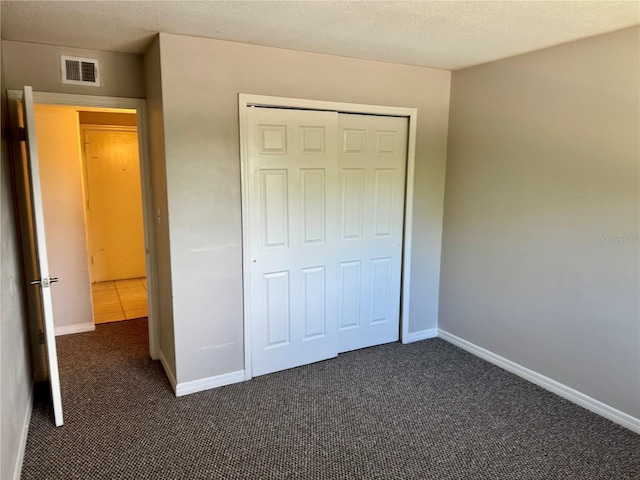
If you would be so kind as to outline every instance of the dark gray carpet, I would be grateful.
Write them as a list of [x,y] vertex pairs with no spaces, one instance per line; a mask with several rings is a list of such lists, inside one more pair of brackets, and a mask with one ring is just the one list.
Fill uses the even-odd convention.
[[343,354],[336,359],[257,378],[252,381],[175,399],[159,363],[148,360],[146,319],[97,326],[97,331],[58,338],[65,419],[64,427],[53,427],[46,401],[35,400],[23,471],[24,479],[474,479],[640,479],[640,436],[618,426],[438,339],[403,346],[397,343]]

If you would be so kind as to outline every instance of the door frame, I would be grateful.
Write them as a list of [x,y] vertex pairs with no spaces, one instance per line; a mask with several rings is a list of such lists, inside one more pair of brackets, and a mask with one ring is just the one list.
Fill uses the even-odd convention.
[[[135,110],[137,122],[140,166],[145,247],[145,261],[147,273],[148,317],[149,345],[149,355],[154,360],[159,359],[159,335],[158,312],[157,275],[157,267],[154,228],[153,202],[150,163],[148,131],[148,124],[146,100],[135,98],[113,97],[88,95],[39,92],[33,91],[34,104],[52,105],[56,106]],[[7,99],[11,103],[22,101],[22,90],[7,90]]]
[[348,113],[403,117],[409,119],[408,134],[406,175],[401,286],[400,331],[400,340],[405,344],[409,339],[410,278],[414,186],[417,121],[417,108],[373,105],[301,99],[240,93],[238,98],[240,143],[242,214],[242,247],[244,330],[244,380],[252,379],[252,346],[250,291],[250,240],[249,215],[248,128],[247,108],[252,107],[268,107],[325,111],[335,111],[339,113]]

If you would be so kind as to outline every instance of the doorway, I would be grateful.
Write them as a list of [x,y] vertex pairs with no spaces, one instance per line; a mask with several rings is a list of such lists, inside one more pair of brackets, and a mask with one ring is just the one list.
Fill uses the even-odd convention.
[[[48,380],[56,426],[63,425],[63,417],[55,334],[71,333],[78,328],[78,324],[62,325],[72,331],[57,331],[55,316],[67,321],[79,318],[85,321],[92,318],[91,311],[76,318],[68,313],[80,313],[88,298],[91,305],[86,244],[87,239],[83,209],[85,201],[78,129],[78,110],[111,111],[126,109],[135,114],[139,125],[138,147],[144,223],[144,250],[149,291],[148,340],[148,348],[151,359],[158,359],[158,330],[156,322],[156,274],[149,164],[146,128],[145,100],[48,93],[34,93],[29,85],[21,91],[8,91],[9,112],[12,129],[12,142],[16,160],[13,170],[16,187],[28,300],[29,326],[35,375],[38,381]],[[38,154],[38,134],[45,137],[55,145],[53,159],[42,169]],[[67,284],[59,299],[66,296],[71,301],[59,303],[63,308],[80,306],[80,311],[55,310],[52,300],[51,285],[58,282]],[[45,109],[48,104],[53,108],[47,112],[57,117],[56,123],[43,131],[37,132],[36,107]],[[58,275],[69,266],[71,275],[62,278],[50,276],[49,254],[57,250],[52,257],[57,260]],[[55,241],[48,242],[47,228],[57,233]],[[48,223],[44,213],[45,205],[51,214]]]
[[148,313],[141,183],[138,150],[138,139],[135,114],[117,112],[79,111],[79,119],[83,164],[88,260],[92,291],[93,317],[96,324],[147,317]]
[[62,280],[53,291],[53,305],[57,335],[93,330],[97,324],[148,317],[140,164],[135,112],[35,104],[35,120],[44,204],[44,215],[50,266]]
[[[62,314],[54,322],[56,335],[80,332],[94,329],[93,317],[97,322],[117,320],[112,316],[108,318],[98,316],[110,308],[103,305],[94,311],[91,292],[100,290],[99,282],[95,282],[89,267],[91,262],[87,206],[87,187],[83,154],[82,128],[130,131],[135,128],[136,136],[133,147],[137,154],[135,165],[137,169],[137,228],[142,239],[138,249],[140,253],[138,270],[134,277],[112,279],[108,281],[125,280],[119,285],[114,283],[103,290],[112,290],[113,297],[128,302],[126,313],[122,303],[118,306],[124,315],[120,319],[148,317],[149,354],[152,359],[158,359],[157,292],[155,273],[154,224],[147,137],[146,109],[144,100],[133,99],[33,92],[35,109],[51,108],[64,113],[48,134],[60,137],[58,144],[64,144],[66,149],[75,151],[75,155],[59,155],[42,173],[55,187],[52,191],[44,192],[50,203],[48,210],[55,211],[54,219],[48,224],[47,240],[55,236],[58,240],[54,247],[63,253],[54,257],[61,259],[58,265],[52,265],[52,271],[62,279],[55,287],[55,295],[61,298],[58,310]],[[9,100],[17,105],[21,100],[23,92],[9,91]],[[110,296],[104,291],[93,295],[94,300]],[[59,288],[66,282],[66,295]],[[48,135],[44,128],[36,134]],[[17,106],[12,106],[11,111],[17,110]],[[133,285],[131,280],[136,281],[138,285]]]

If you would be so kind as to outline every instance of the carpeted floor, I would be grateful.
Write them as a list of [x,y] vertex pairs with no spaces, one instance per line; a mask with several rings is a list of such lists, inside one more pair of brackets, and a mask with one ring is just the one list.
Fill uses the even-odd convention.
[[437,338],[404,346],[396,343],[343,354],[334,359],[175,399],[159,363],[148,359],[146,319],[97,326],[97,331],[58,338],[65,426],[54,428],[46,401],[36,400],[30,427],[23,471],[23,479],[529,479],[640,479],[640,436],[572,404]]

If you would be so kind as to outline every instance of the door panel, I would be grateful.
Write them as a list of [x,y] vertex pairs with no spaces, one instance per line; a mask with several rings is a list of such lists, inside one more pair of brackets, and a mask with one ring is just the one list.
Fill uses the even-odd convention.
[[260,171],[262,192],[262,220],[264,232],[264,248],[288,246],[288,181],[287,170],[267,170],[265,169]]
[[289,271],[264,274],[265,288],[265,302],[267,333],[267,338],[265,344],[266,348],[283,345],[290,345],[291,317],[290,319]]
[[305,332],[303,340],[308,340],[317,337],[325,336],[326,330],[326,291],[325,286],[326,282],[325,275],[325,266],[302,269],[303,283],[303,309],[303,320],[305,327]]
[[391,258],[372,259],[371,280],[371,285],[372,299],[370,323],[389,322],[390,304],[391,268]]
[[340,296],[339,327],[340,331],[351,328],[357,328],[360,324],[361,314],[360,316],[361,298],[361,261],[349,261],[340,263],[340,279],[339,288]]
[[134,131],[93,128],[83,128],[83,137],[87,186],[88,210],[92,282],[144,277],[146,268],[145,263],[141,183],[137,133]]
[[337,287],[328,280],[337,277],[336,246],[338,241],[337,200],[337,113],[250,108],[248,112],[249,135],[248,139],[250,257],[251,308],[253,375],[260,375],[337,356]]
[[301,178],[302,216],[303,239],[302,240],[305,245],[325,242],[325,228],[326,224],[325,213],[325,175],[324,170],[318,169],[301,169]]
[[362,236],[362,231],[364,192],[364,169],[342,169],[342,239],[360,239]]
[[24,234],[33,238],[33,245],[36,250],[30,253],[36,257],[33,264],[31,258],[25,258],[25,263],[30,264],[25,269],[26,273],[32,272],[36,275],[26,280],[30,282],[28,288],[35,289],[39,292],[37,301],[30,303],[29,308],[33,310],[38,310],[41,314],[46,360],[53,407],[55,425],[60,427],[63,423],[63,414],[56,345],[54,329],[53,307],[51,293],[51,285],[59,279],[50,277],[47,254],[43,204],[41,189],[40,173],[35,132],[35,115],[33,101],[33,93],[31,87],[24,87],[23,92],[22,112],[23,126],[25,133],[23,166],[26,170],[24,176],[28,181],[26,188],[29,197],[30,211],[28,217],[31,225],[21,226]]
[[373,236],[376,237],[393,236],[393,227],[394,213],[393,205],[395,197],[394,190],[396,183],[394,179],[396,173],[395,170],[383,169],[375,169],[375,185],[373,195],[374,199]]
[[403,234],[405,176],[407,154],[408,120],[404,118],[363,115],[339,114],[339,135],[342,140],[339,150],[340,185],[342,212],[342,234],[337,253],[341,267],[340,292],[339,352],[395,341],[399,339],[400,298]]

